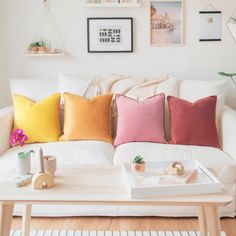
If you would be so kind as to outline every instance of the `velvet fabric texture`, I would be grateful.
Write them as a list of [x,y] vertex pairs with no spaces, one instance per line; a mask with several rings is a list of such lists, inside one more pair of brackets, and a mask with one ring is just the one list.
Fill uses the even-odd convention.
[[14,129],[19,128],[24,130],[24,132],[28,137],[27,143],[37,143],[50,142],[54,142],[58,141],[61,134],[60,115],[60,101],[61,95],[58,93],[46,98],[45,98],[38,102],[35,102],[29,98],[21,95],[14,95],[13,99],[14,109]]
[[208,146],[220,148],[221,146],[220,144],[216,126],[216,108],[217,98],[216,96],[212,96],[201,99],[193,103],[177,98],[168,95],[167,101],[168,100],[170,114],[171,128],[171,139],[170,143],[175,144],[191,145],[204,146]]
[[151,142],[166,143],[165,136],[164,127],[164,123],[165,117],[164,112],[165,96],[163,93],[158,95],[148,98],[143,101],[138,101],[134,99],[127,97],[123,95],[116,95],[116,102],[118,115],[117,130],[117,134],[114,143],[115,146],[126,143],[133,142]]
[[95,140],[108,142],[112,144],[111,127],[111,123],[110,119],[111,113],[111,102],[113,95],[109,94],[104,95],[95,97],[89,100],[77,95],[69,93],[64,93],[65,108],[64,121],[64,135],[61,136],[60,141],[88,140]]

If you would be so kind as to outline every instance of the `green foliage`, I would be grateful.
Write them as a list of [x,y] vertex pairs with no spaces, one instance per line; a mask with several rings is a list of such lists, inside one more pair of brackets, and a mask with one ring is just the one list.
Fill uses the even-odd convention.
[[37,43],[39,43],[39,47],[46,47],[47,45],[47,41],[43,40],[42,40]]
[[21,159],[28,157],[30,157],[31,154],[35,152],[32,150],[31,150],[27,152],[22,152],[18,153],[18,158]]
[[231,73],[219,72],[218,74],[224,77],[232,77],[236,76],[236,73]]
[[141,164],[144,163],[144,160],[142,156],[140,155],[139,155],[135,157],[133,161],[133,163],[137,164]]
[[43,40],[39,41],[35,41],[30,44],[30,48],[35,47],[46,47],[47,45],[47,41]]
[[217,73],[223,77],[226,77],[231,79],[234,85],[236,86],[236,83],[233,77],[235,77],[236,75],[236,73],[231,73],[219,72]]

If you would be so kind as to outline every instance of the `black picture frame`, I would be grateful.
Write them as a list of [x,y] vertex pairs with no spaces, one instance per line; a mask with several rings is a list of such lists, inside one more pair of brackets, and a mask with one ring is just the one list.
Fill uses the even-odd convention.
[[[133,44],[134,46],[133,41],[134,37],[133,36],[133,23],[134,21],[132,17],[91,17],[87,18],[87,47],[88,53],[133,53],[134,49]],[[128,50],[95,50],[91,49],[91,45],[90,42],[91,38],[90,31],[90,22],[93,21],[97,21],[102,20],[108,21],[111,20],[130,20],[130,26],[131,24],[130,33],[130,49]]]
[[[220,38],[215,38],[211,39],[205,38],[201,38],[200,37],[199,42],[218,42],[223,40]],[[200,16],[201,15],[208,14],[208,15],[213,14],[220,14],[221,16],[222,12],[220,11],[199,11]]]

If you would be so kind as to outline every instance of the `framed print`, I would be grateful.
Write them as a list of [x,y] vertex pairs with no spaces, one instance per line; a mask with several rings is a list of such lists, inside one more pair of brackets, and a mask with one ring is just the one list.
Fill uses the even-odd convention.
[[221,11],[201,11],[199,12],[200,16],[200,37],[199,41],[221,41],[221,18]]
[[151,45],[162,46],[174,45],[178,46],[179,45],[183,45],[183,7],[183,0],[151,0],[150,3],[150,40]]
[[88,18],[87,22],[88,52],[90,53],[116,53],[133,52],[133,18]]

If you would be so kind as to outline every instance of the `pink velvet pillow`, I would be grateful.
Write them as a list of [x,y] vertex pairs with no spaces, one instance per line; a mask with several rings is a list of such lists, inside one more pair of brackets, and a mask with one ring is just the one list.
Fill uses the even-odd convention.
[[164,110],[165,96],[162,92],[162,94],[158,95],[148,98],[143,101],[138,101],[122,95],[116,95],[116,100],[118,116],[117,133],[114,143],[115,146],[126,143],[131,142],[151,142],[166,143],[164,132]]
[[212,96],[205,98],[199,100],[194,103],[189,102],[181,99],[170,96],[169,95],[167,99],[169,104],[170,117],[171,129],[171,143],[174,144],[197,145],[200,146],[208,146],[220,148],[220,144],[216,126],[215,118],[217,97],[216,96]]

